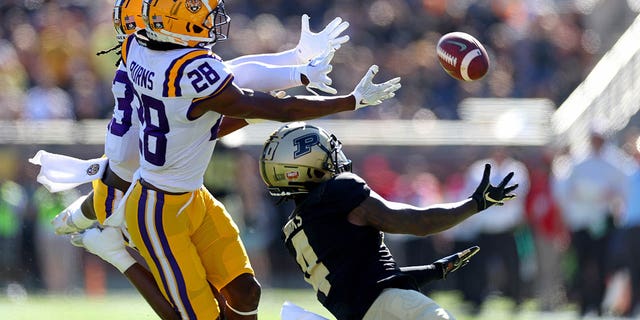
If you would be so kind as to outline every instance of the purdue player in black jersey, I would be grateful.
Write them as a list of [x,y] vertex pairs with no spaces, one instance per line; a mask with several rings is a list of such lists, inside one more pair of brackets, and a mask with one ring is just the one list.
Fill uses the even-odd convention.
[[403,320],[414,319],[454,319],[447,311],[419,291],[419,287],[430,280],[441,279],[467,262],[480,248],[474,247],[437,261],[431,265],[412,267],[398,267],[383,240],[383,232],[409,234],[424,236],[440,232],[493,205],[500,205],[515,196],[516,185],[507,186],[514,173],[508,174],[497,187],[489,184],[490,166],[486,165],[482,181],[472,196],[459,202],[433,205],[423,208],[387,201],[373,191],[362,178],[351,172],[351,161],[342,153],[340,141],[333,135],[320,128],[301,122],[284,125],[272,134],[265,144],[260,160],[260,173],[271,194],[295,200],[296,207],[282,230],[284,243],[304,274],[305,280],[313,286],[318,299],[338,320],[357,319]]

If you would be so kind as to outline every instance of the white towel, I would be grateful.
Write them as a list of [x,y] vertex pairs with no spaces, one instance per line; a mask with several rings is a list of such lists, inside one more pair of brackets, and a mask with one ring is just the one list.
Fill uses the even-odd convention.
[[47,152],[41,149],[34,157],[29,159],[29,162],[41,166],[40,172],[37,177],[37,181],[47,188],[52,193],[68,190],[102,177],[107,166],[108,158],[101,158],[86,160],[78,159],[73,157],[57,154]]
[[282,320],[329,320],[321,316],[305,309],[289,301],[285,301],[283,304],[280,315]]

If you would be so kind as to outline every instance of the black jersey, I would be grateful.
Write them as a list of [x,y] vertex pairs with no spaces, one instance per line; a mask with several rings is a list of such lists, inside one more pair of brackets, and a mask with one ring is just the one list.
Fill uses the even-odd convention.
[[304,201],[300,202],[283,228],[283,237],[290,254],[294,257],[305,276],[305,280],[311,284],[316,291],[318,300],[339,320],[354,319],[361,319],[383,289],[390,287],[419,290],[412,278],[401,273],[383,240],[383,233],[372,227],[352,225],[346,218],[349,213],[369,197],[370,189],[362,178],[352,173],[342,173],[312,190]]

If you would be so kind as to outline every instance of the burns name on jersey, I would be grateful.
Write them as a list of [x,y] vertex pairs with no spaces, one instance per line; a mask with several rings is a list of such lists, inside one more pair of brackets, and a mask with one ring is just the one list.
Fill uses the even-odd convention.
[[139,65],[134,61],[129,67],[129,71],[130,79],[139,86],[144,87],[150,90],[154,89],[153,88],[153,78],[156,74],[152,71],[150,71]]

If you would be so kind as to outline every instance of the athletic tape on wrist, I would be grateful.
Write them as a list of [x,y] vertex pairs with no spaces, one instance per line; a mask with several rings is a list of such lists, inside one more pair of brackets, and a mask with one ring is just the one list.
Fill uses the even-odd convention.
[[77,207],[71,214],[69,218],[72,225],[78,229],[83,230],[88,228],[92,226],[96,221],[97,220],[90,219],[85,216],[81,209],[81,207]]
[[235,313],[239,315],[244,316],[257,315],[258,313],[258,309],[256,308],[255,310],[246,312],[240,311],[235,309],[229,305],[228,301],[225,301],[226,306]]
[[124,274],[124,272],[137,262],[135,260],[124,248],[123,251],[117,252],[110,256],[111,259],[103,259],[109,262],[115,267],[122,273]]

